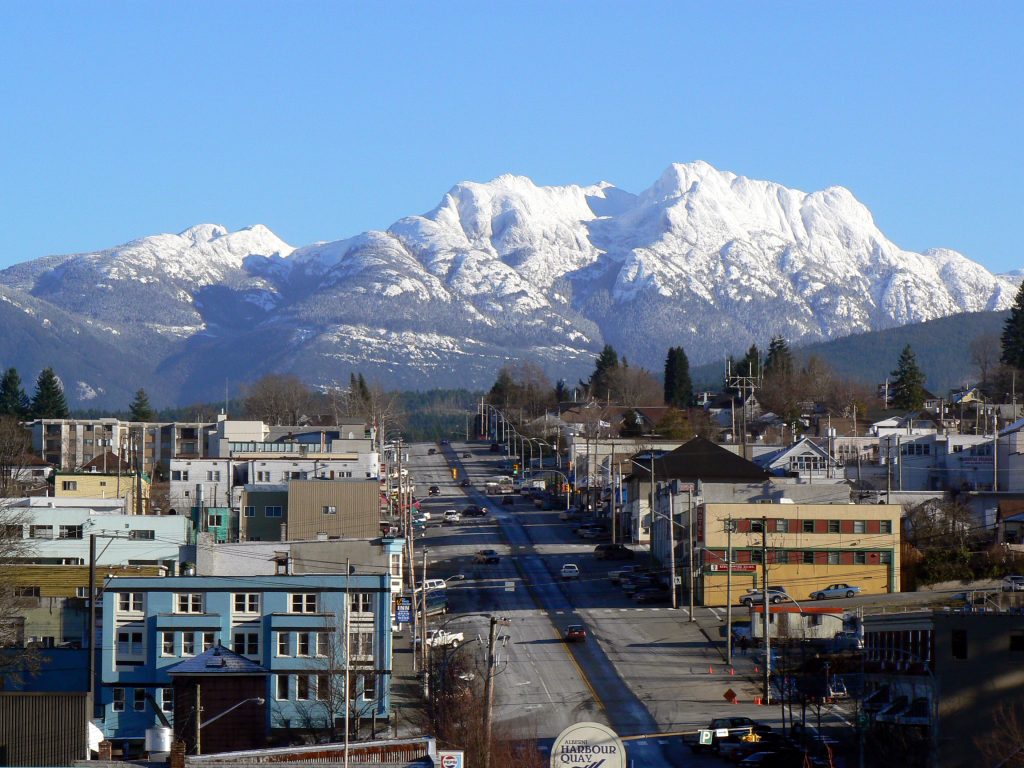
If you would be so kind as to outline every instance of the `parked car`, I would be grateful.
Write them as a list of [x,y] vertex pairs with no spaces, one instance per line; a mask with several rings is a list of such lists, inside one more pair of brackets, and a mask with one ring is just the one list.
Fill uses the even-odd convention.
[[466,517],[481,517],[487,515],[487,509],[474,504],[471,504],[464,508],[462,515]]
[[424,588],[427,592],[438,589],[446,589],[447,585],[446,581],[444,579],[434,578],[432,579],[428,579],[421,584],[417,591]]
[[594,552],[595,558],[601,560],[633,559],[635,555],[634,551],[622,544],[618,543],[613,544],[607,543],[596,545]]
[[810,597],[816,600],[820,600],[828,598],[849,598],[860,592],[860,587],[843,583],[837,583],[830,585],[823,589],[811,593]]
[[443,446],[446,445],[449,445],[449,440],[447,439],[442,439],[438,442]]
[[429,521],[431,518],[431,513],[427,510],[416,510],[413,512],[414,516],[417,515],[424,520]]
[[485,549],[477,552],[474,557],[474,563],[481,564],[496,564],[500,562],[500,558],[497,552],[492,549]]
[[571,563],[567,563],[562,566],[560,574],[563,579],[579,579],[580,571],[578,565]]
[[1004,592],[1013,592],[1024,591],[1024,576],[1018,575],[1007,575],[1002,581],[1001,590]]
[[429,448],[428,451],[428,455],[435,455],[437,452],[435,448]]
[[447,525],[455,524],[461,522],[461,515],[456,509],[449,509],[444,512],[443,517],[443,523]]
[[[712,720],[706,729],[712,732],[712,743],[703,745],[696,740],[688,742],[691,750],[695,752],[706,749],[711,749],[718,752],[722,741],[732,739],[751,733],[763,734],[771,731],[771,726],[757,722],[748,717],[720,717]],[[723,732],[728,732],[725,736],[717,735]]]
[[564,632],[564,637],[567,642],[585,642],[587,637],[586,629],[583,625],[576,624],[567,626]]
[[440,487],[436,485],[431,485],[428,490],[428,496],[440,496]]
[[[762,589],[758,588],[756,589],[749,589],[746,594],[741,597],[739,602],[744,606],[748,608],[755,603],[764,603],[764,593]],[[769,585],[768,592],[768,596],[770,604],[776,604],[781,602],[788,597],[788,593],[784,586],[775,586]]]

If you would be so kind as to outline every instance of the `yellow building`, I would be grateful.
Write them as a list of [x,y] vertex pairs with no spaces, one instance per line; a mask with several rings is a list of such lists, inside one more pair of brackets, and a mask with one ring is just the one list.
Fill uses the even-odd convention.
[[[132,473],[114,474],[95,472],[60,472],[54,474],[54,496],[61,498],[77,498],[104,499],[121,498],[126,500],[125,514],[147,514],[150,510],[150,480],[145,474],[140,477]],[[141,492],[141,509],[137,509],[140,492]]]
[[900,505],[834,504],[731,504],[709,503],[696,509],[695,533],[696,597],[703,605],[727,605],[727,521],[732,520],[732,600],[735,604],[743,593],[762,584],[763,539],[767,542],[768,584],[782,586],[796,601],[807,600],[812,592],[836,583],[845,583],[858,586],[864,594],[898,592],[900,583]]

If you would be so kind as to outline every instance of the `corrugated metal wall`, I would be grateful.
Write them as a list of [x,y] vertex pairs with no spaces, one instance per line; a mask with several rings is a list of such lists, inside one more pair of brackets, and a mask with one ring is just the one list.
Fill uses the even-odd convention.
[[[302,540],[315,539],[321,533],[328,536],[352,538],[371,538],[379,536],[379,483],[375,480],[292,480],[288,486],[288,507],[287,540]],[[323,509],[326,505],[335,508],[335,514],[324,514]]]
[[0,766],[43,766],[68,765],[87,757],[88,697],[83,693],[0,693]]

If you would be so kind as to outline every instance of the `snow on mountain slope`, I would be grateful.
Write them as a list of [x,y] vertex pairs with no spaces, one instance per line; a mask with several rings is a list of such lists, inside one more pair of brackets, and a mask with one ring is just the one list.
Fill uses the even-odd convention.
[[[127,344],[146,340],[163,377],[189,384],[188,397],[203,397],[203,375],[217,383],[226,360],[255,374],[272,366],[295,369],[319,381],[344,380],[349,369],[372,370],[402,386],[486,385],[506,359],[535,358],[557,376],[585,375],[592,355],[607,341],[638,364],[658,369],[668,346],[683,344],[694,365],[766,341],[777,332],[795,343],[918,322],[961,312],[1003,309],[1011,305],[1021,275],[995,276],[962,255],[942,248],[916,254],[897,247],[877,228],[868,209],[842,186],[807,193],[767,181],[750,179],[698,162],[671,165],[650,187],[635,195],[608,184],[541,186],[522,176],[504,175],[486,183],[464,182],[453,186],[430,212],[401,219],[387,229],[294,249],[260,224],[235,232],[207,223],[174,235],[154,235],[96,253],[46,257],[0,271],[0,285],[32,300],[32,311],[49,304]],[[39,322],[28,313],[14,314],[22,323]],[[96,380],[68,373],[68,380]]]

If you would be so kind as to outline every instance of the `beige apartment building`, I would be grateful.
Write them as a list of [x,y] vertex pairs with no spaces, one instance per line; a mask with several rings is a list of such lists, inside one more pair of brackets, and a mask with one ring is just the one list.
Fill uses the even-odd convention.
[[[900,585],[900,506],[859,504],[742,504],[708,503],[695,509],[695,594],[703,605],[727,605],[727,554],[729,542],[726,523],[732,520],[732,603],[736,603],[740,595],[762,584],[763,540],[767,542],[768,585],[782,585],[795,601],[809,600],[812,592],[836,583],[856,584],[864,594],[897,592]],[[688,544],[685,539],[680,546],[685,549]]]
[[113,499],[124,499],[124,514],[150,514],[150,482],[146,475],[140,477],[133,473],[67,472],[54,473],[54,496],[58,498]]

